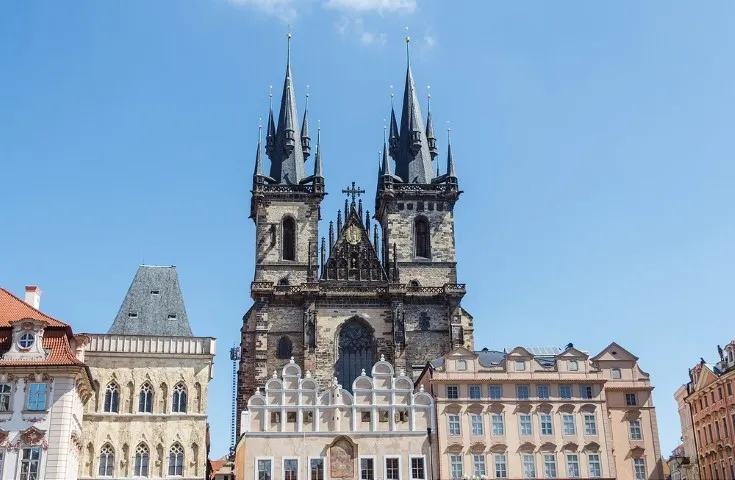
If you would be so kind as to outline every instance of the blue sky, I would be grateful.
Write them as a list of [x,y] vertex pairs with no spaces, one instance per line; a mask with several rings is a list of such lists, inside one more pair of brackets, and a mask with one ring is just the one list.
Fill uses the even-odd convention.
[[[87,2],[5,2],[0,5],[0,158],[2,163],[0,285],[18,293],[31,282],[42,286],[42,309],[72,324],[76,331],[106,332],[140,263],[177,265],[194,333],[218,338],[219,353],[210,392],[213,458],[224,454],[228,446],[231,366],[226,354],[238,336],[253,270],[253,223],[248,218],[249,196],[259,117],[267,114],[269,84],[279,98],[285,68],[286,24],[292,23],[292,65],[301,108],[309,84],[311,121],[321,120],[324,166],[329,195],[323,207],[323,218],[332,220],[344,197],[338,192],[353,179],[373,193],[384,118],[388,115],[390,84],[401,96],[405,67],[404,26],[413,38],[411,61],[419,92],[431,85],[433,114],[439,130],[451,124],[453,153],[463,195],[455,210],[460,281],[469,284],[464,306],[475,316],[476,348],[572,343],[594,354],[614,340],[633,352],[653,378],[663,454],[667,455],[679,439],[679,421],[672,395],[700,356],[714,361],[717,346],[733,339],[735,249],[733,145],[735,6],[732,2],[446,2],[430,0],[206,0]],[[446,142],[442,133],[439,144],[444,159]]]

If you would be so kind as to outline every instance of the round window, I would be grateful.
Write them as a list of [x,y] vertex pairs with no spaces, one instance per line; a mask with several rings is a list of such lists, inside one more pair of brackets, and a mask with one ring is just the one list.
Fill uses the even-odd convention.
[[35,338],[33,334],[29,333],[26,333],[22,334],[19,340],[19,345],[22,349],[26,349],[30,348],[33,344],[35,340]]

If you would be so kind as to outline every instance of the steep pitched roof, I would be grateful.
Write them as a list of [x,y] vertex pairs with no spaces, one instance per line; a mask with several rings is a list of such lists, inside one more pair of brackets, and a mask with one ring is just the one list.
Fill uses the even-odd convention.
[[49,326],[58,327],[69,327],[66,323],[60,321],[53,318],[34,308],[21,299],[17,297],[8,291],[0,287],[0,327],[8,327],[15,321],[26,319],[32,319],[47,322]]
[[141,265],[138,270],[116,317],[108,332],[112,334],[133,335],[171,336],[193,336],[188,320],[175,266],[157,266]]
[[407,67],[400,127],[398,151],[396,153],[396,175],[402,178],[404,182],[409,183],[430,184],[433,178],[432,159],[424,128],[410,64]]

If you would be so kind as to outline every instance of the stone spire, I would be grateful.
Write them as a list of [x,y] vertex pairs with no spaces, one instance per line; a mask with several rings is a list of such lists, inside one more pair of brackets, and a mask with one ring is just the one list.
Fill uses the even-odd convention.
[[272,102],[272,87],[271,85],[269,95],[269,115],[267,127],[266,138],[266,153],[269,158],[273,159],[273,151],[275,143],[275,137],[276,133],[273,113]]
[[456,176],[454,166],[451,147],[451,142],[450,135],[451,129],[447,129],[447,148],[448,146],[447,155],[447,178],[454,178],[456,181]]
[[323,171],[321,154],[320,143],[320,125],[318,125],[317,134],[317,139],[315,159],[314,170],[314,176],[313,174],[314,179],[321,178],[323,181],[323,176],[322,171]]
[[431,95],[429,92],[427,95],[427,109],[428,111],[427,116],[426,133],[426,137],[428,144],[430,154],[433,162],[435,157],[439,154],[437,147],[434,131],[432,119],[431,104]]
[[291,34],[288,33],[288,45],[287,66],[282,95],[277,127],[271,160],[271,177],[275,179],[278,184],[298,185],[305,178],[304,163],[304,154],[301,142],[296,141],[296,122],[298,118],[290,62],[290,44]]
[[397,161],[399,152],[399,135],[397,123],[395,114],[394,105],[394,96],[391,91],[391,105],[390,128],[389,140],[390,150],[390,156]]
[[258,139],[256,157],[255,161],[254,176],[257,177],[262,176],[262,168],[261,147],[262,127],[260,124],[258,127]]
[[305,108],[302,122],[301,133],[300,137],[304,160],[306,161],[310,154],[310,140],[308,122],[308,102],[309,98],[308,87],[307,85],[307,91],[306,95]]
[[[432,159],[428,142],[425,135],[420,108],[410,65],[410,57],[407,62],[407,66],[397,155],[396,160],[396,175],[408,183],[428,184],[433,180]],[[410,42],[410,38],[406,36],[407,54]]]

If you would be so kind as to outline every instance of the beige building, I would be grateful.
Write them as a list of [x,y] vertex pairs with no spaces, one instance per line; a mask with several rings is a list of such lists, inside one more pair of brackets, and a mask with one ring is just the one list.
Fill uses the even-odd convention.
[[496,479],[549,478],[613,478],[621,480],[663,480],[658,434],[649,376],[638,367],[637,358],[614,343],[593,358],[569,344],[566,349],[517,347],[505,352],[483,350],[477,353],[461,347],[427,365],[417,382],[418,387],[431,392],[435,398],[437,413],[438,453],[436,461],[440,478],[454,480],[473,476]]
[[681,426],[682,438],[683,443],[675,449],[668,463],[672,468],[672,480],[700,480],[699,470],[697,462],[697,452],[691,407],[686,401],[688,394],[687,385],[683,385],[675,392],[674,397],[677,403]]
[[308,371],[302,376],[301,368],[292,359],[282,370],[280,378],[274,371],[272,378],[250,398],[241,419],[242,431],[236,448],[235,478],[265,480],[323,480],[327,479],[392,480],[433,480],[439,478],[432,469],[433,461],[432,446],[435,440],[433,397],[420,389],[415,392],[413,380],[403,371],[395,372],[393,366],[383,359],[375,363],[369,377],[364,370],[347,390],[334,379],[328,388],[320,390],[317,382]]
[[84,414],[84,449],[80,464],[80,479],[112,477],[117,478],[153,478],[176,477],[186,479],[205,479],[207,462],[207,395],[215,350],[215,339],[205,337],[194,337],[189,326],[175,268],[141,266],[138,271],[108,334],[91,334],[86,360],[93,377],[96,393],[86,406]]

